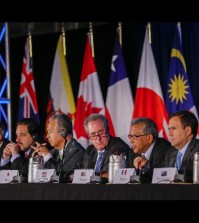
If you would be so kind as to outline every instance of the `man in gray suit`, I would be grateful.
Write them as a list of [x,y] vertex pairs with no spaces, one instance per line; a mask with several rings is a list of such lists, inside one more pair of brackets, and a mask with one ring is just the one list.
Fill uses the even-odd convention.
[[50,169],[55,169],[58,177],[59,175],[59,182],[64,182],[68,183],[72,182],[72,177],[74,170],[80,168],[80,162],[82,161],[85,149],[83,148],[81,144],[76,141],[73,137],[73,133],[72,122],[68,116],[64,114],[56,113],[47,121],[46,130],[46,136],[50,145],[55,148],[50,151],[42,144],[37,143],[36,142],[37,146],[31,146],[38,154],[44,158],[44,164],[45,168]]
[[[167,153],[165,159],[163,163],[163,166],[168,167],[177,167],[179,174],[183,173],[184,175],[188,177],[188,181],[192,181],[193,171],[193,158],[195,153],[199,151],[199,142],[196,138],[198,127],[198,121],[194,114],[192,112],[188,111],[179,111],[170,115],[169,120],[169,124],[168,126],[171,145],[175,147],[176,148],[171,148]],[[178,165],[178,156],[180,160]]]

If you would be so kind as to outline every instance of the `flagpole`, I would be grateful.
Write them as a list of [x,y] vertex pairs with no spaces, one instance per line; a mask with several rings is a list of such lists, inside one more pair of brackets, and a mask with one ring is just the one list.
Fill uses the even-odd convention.
[[11,140],[12,133],[12,129],[11,122],[12,124],[11,116],[11,112],[12,108],[10,98],[11,100],[11,89],[10,82],[11,84],[10,77],[10,62],[9,45],[9,35],[8,24],[6,21],[5,25],[6,27],[5,40],[6,56],[6,66],[7,70],[6,68],[7,84],[7,97],[9,101],[8,105],[7,109],[8,107],[8,113],[6,114],[8,114],[7,118],[8,116],[7,126],[9,134],[8,135],[9,140]]
[[64,23],[62,23],[62,39],[63,53],[65,57],[66,55],[66,43],[65,32]]
[[33,56],[32,49],[32,40],[31,29],[31,25],[29,22],[28,27],[28,39],[29,53],[30,61],[32,67],[32,54]]
[[89,22],[89,31],[90,41],[92,53],[92,57],[94,58],[95,57],[94,50],[94,45],[93,32],[93,26],[92,22]]
[[148,22],[148,34],[149,44],[153,43],[152,42],[151,33],[151,24],[152,23]]
[[122,23],[120,22],[119,21],[117,30],[119,37],[119,41],[121,49],[122,47]]

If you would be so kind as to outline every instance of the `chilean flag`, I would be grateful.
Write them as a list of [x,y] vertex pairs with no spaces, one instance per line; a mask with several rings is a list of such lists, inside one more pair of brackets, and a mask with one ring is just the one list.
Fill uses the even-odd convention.
[[110,130],[111,135],[121,137],[129,145],[129,140],[127,136],[129,131],[133,110],[133,98],[128,76],[126,70],[122,53],[117,34],[114,53],[112,58],[110,78],[109,85],[107,93],[106,106],[106,112],[105,114],[109,122]]
[[77,104],[75,118],[74,128],[77,140],[86,148],[89,144],[89,142],[88,138],[84,129],[84,125],[83,124],[86,117],[93,113],[99,113],[104,114],[105,112],[105,108],[101,90],[95,64],[94,59],[92,56],[92,53],[90,44],[89,37],[87,39],[85,51],[83,64],[82,71],[79,88]]
[[159,136],[168,139],[168,115],[166,110],[164,101],[160,84],[156,66],[151,46],[148,40],[148,31],[146,28],[146,31],[143,48],[139,73],[137,87],[136,92],[134,109],[133,118],[142,117],[146,117],[150,118],[154,120],[158,128]]

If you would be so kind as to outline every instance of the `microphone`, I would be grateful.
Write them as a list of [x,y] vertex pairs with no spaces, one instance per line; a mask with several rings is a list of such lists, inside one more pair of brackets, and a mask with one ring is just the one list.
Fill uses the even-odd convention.
[[25,168],[25,166],[26,168],[29,163],[28,161],[19,172],[19,175],[14,176],[11,182],[9,183],[27,183],[28,182],[27,177],[25,177],[23,176],[23,172]]

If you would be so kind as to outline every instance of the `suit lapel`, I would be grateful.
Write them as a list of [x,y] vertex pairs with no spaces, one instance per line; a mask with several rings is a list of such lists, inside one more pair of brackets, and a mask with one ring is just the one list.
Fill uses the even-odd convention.
[[181,167],[184,167],[185,165],[185,164],[189,158],[194,153],[194,149],[196,141],[196,139],[195,139],[191,140],[191,141],[188,146],[185,153],[183,158]]
[[74,146],[73,145],[74,142],[72,138],[67,145],[66,145],[64,149],[64,153],[63,162],[65,163],[66,162],[72,157],[76,150]]

